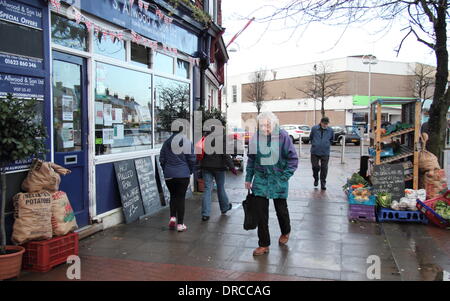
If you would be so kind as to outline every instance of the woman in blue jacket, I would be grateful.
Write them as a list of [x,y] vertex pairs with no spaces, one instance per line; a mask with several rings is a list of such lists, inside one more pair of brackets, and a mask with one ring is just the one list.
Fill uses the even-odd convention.
[[193,174],[196,160],[192,143],[189,140],[184,134],[175,131],[170,138],[164,142],[160,152],[160,161],[163,171],[166,183],[170,193],[170,214],[169,229],[175,229],[175,224],[179,233],[188,230],[184,223],[185,203],[185,197],[187,189],[189,185],[191,173]]

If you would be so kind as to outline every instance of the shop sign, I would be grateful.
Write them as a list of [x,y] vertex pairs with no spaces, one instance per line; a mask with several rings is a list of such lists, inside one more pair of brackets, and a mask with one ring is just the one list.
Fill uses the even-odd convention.
[[13,54],[0,53],[0,65],[3,65],[11,67],[18,67],[35,70],[42,70],[43,68],[43,60],[41,59],[30,58],[22,56],[12,55]]
[[10,0],[0,0],[0,20],[2,20],[33,28],[36,29],[42,29],[42,11],[37,8]]
[[98,0],[94,1],[88,0],[65,0],[64,2],[77,8],[106,20],[120,26],[134,31],[146,37],[178,49],[190,55],[195,55],[198,47],[198,39],[196,35],[174,24],[168,24],[164,21],[152,11],[139,8],[137,1],[121,0]]
[[44,100],[44,79],[40,78],[30,77],[19,75],[6,74],[0,73],[0,97],[6,97],[8,93],[12,93],[14,97],[26,99],[35,98],[40,100]]

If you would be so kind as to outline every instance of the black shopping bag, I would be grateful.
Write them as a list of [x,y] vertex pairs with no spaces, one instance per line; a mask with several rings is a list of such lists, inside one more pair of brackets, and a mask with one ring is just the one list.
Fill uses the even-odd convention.
[[247,199],[242,202],[242,208],[243,206],[245,216],[244,221],[243,228],[246,230],[251,230],[256,229],[258,224],[258,220],[256,212],[256,207],[257,197],[251,193],[250,194],[250,190],[246,198]]

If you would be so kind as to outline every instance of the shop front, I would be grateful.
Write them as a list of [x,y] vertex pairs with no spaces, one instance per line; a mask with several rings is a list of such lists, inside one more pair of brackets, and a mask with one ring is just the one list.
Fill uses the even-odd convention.
[[[71,170],[71,174],[63,177],[60,189],[68,194],[80,228],[99,221],[111,226],[123,221],[122,206],[113,163],[141,158],[150,158],[154,165],[161,145],[169,137],[171,122],[174,118],[192,119],[194,96],[199,94],[194,83],[199,80],[199,45],[203,26],[177,10],[170,18],[163,0],[154,2],[119,0],[80,1],[2,0],[0,5],[0,30],[10,43],[2,43],[0,50],[0,98],[10,92],[25,98],[37,97],[43,101],[38,114],[47,127],[49,136],[47,159]],[[29,162],[17,162],[9,167],[8,175],[11,189],[7,195],[13,195],[19,191],[21,181],[26,175]],[[12,206],[8,206],[8,211],[12,212]]]

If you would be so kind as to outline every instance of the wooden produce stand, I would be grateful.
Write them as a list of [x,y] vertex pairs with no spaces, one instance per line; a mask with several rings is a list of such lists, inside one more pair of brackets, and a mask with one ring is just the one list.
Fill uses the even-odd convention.
[[[370,159],[371,165],[377,165],[388,164],[394,162],[411,161],[413,166],[413,172],[412,176],[406,177],[404,182],[413,180],[413,189],[417,190],[419,185],[419,159],[420,143],[421,117],[421,102],[417,99],[385,99],[381,98],[371,102],[370,125],[370,146],[376,150],[376,157]],[[401,115],[401,123],[408,124],[412,124],[411,128],[400,130],[387,135],[382,135],[382,116],[383,106],[388,105],[401,105],[402,110]],[[394,138],[398,139],[401,144],[400,149],[394,156],[381,158],[382,146],[382,142],[387,143],[391,142]]]

